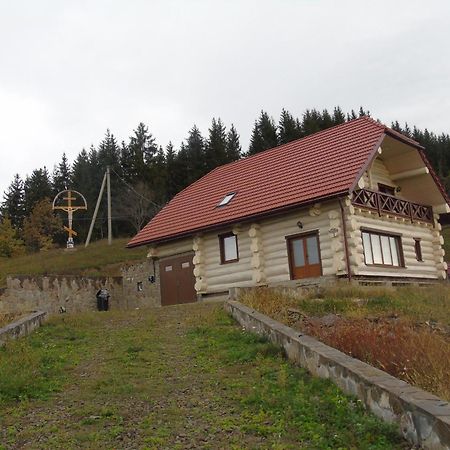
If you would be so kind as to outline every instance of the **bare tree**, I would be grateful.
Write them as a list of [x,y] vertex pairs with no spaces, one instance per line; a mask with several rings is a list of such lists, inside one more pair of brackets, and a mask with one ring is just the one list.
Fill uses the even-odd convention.
[[132,225],[137,233],[151,217],[153,217],[160,208],[154,203],[153,199],[154,195],[150,188],[143,182],[138,182],[135,186],[125,187],[116,199],[115,204],[115,212],[121,217]]

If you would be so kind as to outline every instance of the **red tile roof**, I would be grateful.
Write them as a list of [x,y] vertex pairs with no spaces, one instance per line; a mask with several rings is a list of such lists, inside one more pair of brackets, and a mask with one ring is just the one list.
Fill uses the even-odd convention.
[[[177,194],[126,246],[131,247],[173,239],[199,231],[272,213],[291,207],[343,194],[349,191],[365,169],[365,164],[378,147],[386,133],[421,148],[417,143],[367,117],[363,117],[289,143],[225,165],[218,167]],[[230,192],[237,193],[226,206],[217,207],[220,201]]]

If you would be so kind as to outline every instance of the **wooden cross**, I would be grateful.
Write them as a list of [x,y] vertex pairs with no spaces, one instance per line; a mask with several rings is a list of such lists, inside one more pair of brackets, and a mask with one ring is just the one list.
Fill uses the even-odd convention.
[[[62,210],[68,213],[68,227],[64,226],[64,230],[68,232],[68,239],[67,246],[73,247],[73,236],[77,236],[77,233],[73,230],[72,226],[73,220],[73,213],[78,210],[87,210],[87,203],[83,195],[79,192],[70,190],[65,190],[67,191],[62,191],[55,196],[53,203],[53,210]],[[71,195],[73,192],[79,195],[83,204],[81,205],[73,205],[71,202],[77,200],[77,197]],[[62,197],[62,200],[64,200],[68,203],[56,206],[56,202],[61,195],[66,194],[64,193],[68,193],[66,197]]]

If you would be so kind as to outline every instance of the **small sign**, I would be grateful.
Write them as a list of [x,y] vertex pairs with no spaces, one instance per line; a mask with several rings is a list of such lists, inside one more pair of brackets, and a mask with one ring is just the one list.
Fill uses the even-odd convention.
[[188,268],[190,267],[190,263],[188,262],[183,262],[181,265],[182,268],[185,269],[183,268]]
[[172,271],[172,266],[170,265],[171,266],[166,266],[165,269],[166,272],[168,272]]

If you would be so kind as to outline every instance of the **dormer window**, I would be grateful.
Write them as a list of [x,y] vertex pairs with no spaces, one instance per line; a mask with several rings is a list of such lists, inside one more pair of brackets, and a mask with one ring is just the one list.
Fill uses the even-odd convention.
[[217,206],[219,207],[227,205],[233,198],[236,194],[235,192],[231,192],[233,193],[228,193],[221,201]]

